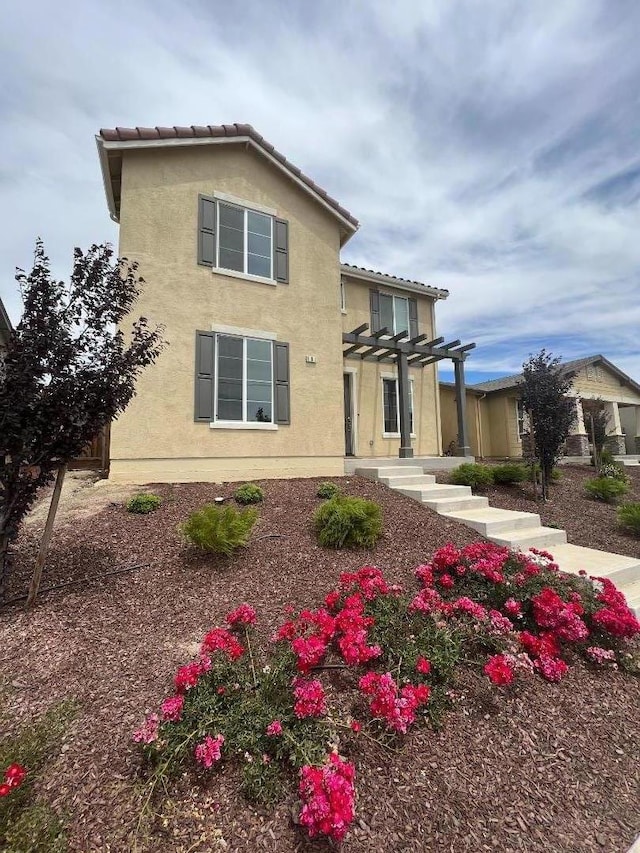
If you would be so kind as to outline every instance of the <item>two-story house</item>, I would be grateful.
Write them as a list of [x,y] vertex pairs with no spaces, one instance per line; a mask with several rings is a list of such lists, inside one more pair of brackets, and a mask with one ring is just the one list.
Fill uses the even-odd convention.
[[[252,478],[338,475],[344,473],[345,456],[441,455],[437,360],[450,357],[455,363],[459,384],[464,385],[463,362],[470,347],[435,337],[435,306],[447,291],[340,263],[340,250],[358,229],[358,220],[261,137],[249,124],[199,127],[103,129],[96,138],[110,214],[120,226],[119,255],[138,260],[146,285],[135,311],[164,326],[168,348],[139,381],[137,396],[112,428],[110,477],[136,481],[238,480]],[[460,453],[467,453],[463,411]]]
[[0,300],[0,356],[6,348],[12,328],[9,316],[1,299]]

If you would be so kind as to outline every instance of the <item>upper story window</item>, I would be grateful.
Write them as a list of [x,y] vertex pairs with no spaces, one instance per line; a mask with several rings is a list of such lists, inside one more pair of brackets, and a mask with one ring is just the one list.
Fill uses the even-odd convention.
[[522,439],[523,435],[528,431],[528,427],[527,418],[522,399],[516,399],[516,414],[517,422],[518,438]]
[[342,313],[346,313],[346,287],[345,280],[341,277],[340,284],[340,306]]
[[396,335],[406,331],[408,339],[418,336],[417,302],[415,298],[392,295],[380,292],[376,290],[370,290],[371,328],[374,333],[386,327],[391,335]]
[[214,271],[266,282],[288,282],[288,223],[268,213],[246,207],[229,200],[212,197],[199,196],[198,263],[211,267]]

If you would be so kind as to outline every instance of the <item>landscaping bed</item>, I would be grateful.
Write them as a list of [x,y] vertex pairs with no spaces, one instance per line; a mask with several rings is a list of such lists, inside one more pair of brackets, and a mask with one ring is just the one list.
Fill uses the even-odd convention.
[[[44,597],[34,613],[6,607],[0,614],[4,691],[15,723],[66,698],[75,698],[80,707],[63,751],[49,768],[40,786],[48,802],[70,815],[70,849],[80,851],[130,851],[144,791],[138,775],[140,759],[130,740],[145,710],[152,710],[168,693],[174,670],[192,656],[204,633],[244,600],[258,610],[257,637],[264,645],[284,619],[284,607],[317,606],[341,573],[370,563],[382,567],[389,582],[414,584],[413,569],[448,541],[460,546],[478,539],[472,532],[377,484],[357,477],[339,481],[345,492],[377,500],[383,509],[385,535],[371,551],[332,551],[317,545],[311,525],[318,479],[261,482],[265,495],[249,547],[228,560],[201,556],[185,549],[175,528],[189,513],[221,494],[229,499],[236,487],[205,484],[153,487],[165,501],[157,511],[145,516],[129,514],[120,503],[61,526],[55,534],[43,587],[77,580],[126,566],[149,563],[136,571],[68,587]],[[417,726],[394,753],[363,738],[350,745],[358,774],[356,819],[344,843],[345,851],[406,850],[597,851],[625,852],[640,827],[637,802],[640,792],[640,680],[611,670],[596,673],[577,662],[558,685],[536,680],[499,690],[479,673],[465,669],[455,687],[454,706],[440,731]],[[229,765],[204,788],[181,778],[144,848],[151,851],[266,850],[327,850],[327,843],[307,841],[292,819],[296,814],[295,796],[271,809],[250,807],[239,794],[237,773]],[[37,548],[36,530],[30,528],[18,543],[10,596],[24,591]]]
[[[617,505],[594,500],[584,493],[585,483],[596,476],[592,466],[572,465],[562,465],[558,468],[561,478],[550,486],[550,500],[545,503],[535,500],[532,483],[528,482],[515,485],[492,485],[475,493],[487,496],[492,507],[520,511],[538,513],[544,526],[554,526],[566,530],[569,543],[620,554],[640,559],[640,539],[621,530],[616,521]],[[631,466],[624,469],[629,479],[630,489],[623,502],[640,502],[640,469]],[[437,475],[438,482],[448,482],[448,475]]]

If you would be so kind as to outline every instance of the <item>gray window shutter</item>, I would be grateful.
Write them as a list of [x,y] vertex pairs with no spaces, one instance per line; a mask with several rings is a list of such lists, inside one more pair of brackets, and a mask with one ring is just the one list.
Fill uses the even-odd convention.
[[371,332],[377,332],[380,328],[380,317],[379,296],[379,292],[372,289],[370,292],[370,315],[371,313],[370,326]]
[[274,393],[275,403],[274,407],[275,415],[275,423],[280,424],[290,424],[290,391],[289,368],[289,344],[281,342],[274,342]]
[[278,282],[289,283],[288,238],[288,222],[280,219],[274,219],[274,226],[273,257],[274,277]]
[[409,298],[408,301],[409,323],[409,332],[410,338],[414,338],[419,334],[418,329],[418,324],[417,301],[415,298]]
[[196,331],[195,364],[195,402],[194,419],[198,422],[211,422],[214,418],[214,385],[215,363],[215,332]]
[[198,201],[198,264],[214,267],[216,263],[216,200],[199,194]]

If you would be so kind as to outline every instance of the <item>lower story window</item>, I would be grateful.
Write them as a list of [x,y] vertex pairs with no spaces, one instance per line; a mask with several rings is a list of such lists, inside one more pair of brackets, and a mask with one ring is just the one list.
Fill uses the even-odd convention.
[[[384,424],[384,433],[395,435],[400,433],[399,406],[398,381],[397,378],[383,378],[383,402]],[[409,411],[410,433],[414,433],[413,414],[413,380],[409,381]]]
[[528,425],[526,421],[526,414],[524,408],[523,401],[520,399],[516,399],[516,414],[517,422],[518,438],[522,439],[523,435],[527,432]]
[[216,344],[216,389],[215,420],[225,422],[273,423],[273,369],[272,342],[269,340],[218,334]]

